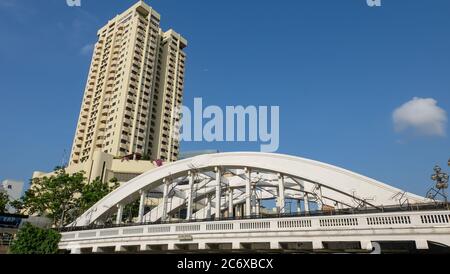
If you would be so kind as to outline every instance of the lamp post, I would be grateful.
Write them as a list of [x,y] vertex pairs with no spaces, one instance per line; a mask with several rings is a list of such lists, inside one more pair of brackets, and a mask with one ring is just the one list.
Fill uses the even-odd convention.
[[441,172],[442,170],[437,164],[434,168],[434,172],[436,172],[431,176],[431,180],[436,181],[436,188],[438,191],[438,192],[442,191],[442,194],[445,200],[446,205],[447,203],[447,195],[445,190],[448,188],[448,182],[449,178],[448,174]]

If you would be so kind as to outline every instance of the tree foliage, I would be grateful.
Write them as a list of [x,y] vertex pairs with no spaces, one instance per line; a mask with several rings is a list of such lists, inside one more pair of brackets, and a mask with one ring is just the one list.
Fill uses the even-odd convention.
[[140,202],[141,201],[137,200],[132,203],[126,205],[124,209],[124,217],[125,217],[127,222],[132,222],[133,220],[133,216],[134,216],[138,215]]
[[34,226],[29,223],[25,223],[20,229],[10,248],[10,253],[15,254],[56,254],[58,251],[58,244],[60,240],[61,236],[57,231],[50,229],[44,229]]
[[32,180],[32,184],[29,190],[25,194],[22,200],[23,205],[21,207],[29,214],[35,214],[48,217],[52,219],[54,225],[62,225],[66,223],[68,213],[77,209],[78,205],[78,197],[82,188],[84,179],[84,173],[67,174],[64,169],[60,168],[55,170],[55,175],[48,177],[36,178]]
[[79,201],[79,209],[81,213],[84,212],[90,208],[96,203],[100,200],[119,186],[117,180],[113,180],[109,183],[105,183],[100,180],[100,178],[96,178],[93,182],[84,185],[81,191],[81,195]]
[[4,192],[0,191],[0,213],[5,213],[7,205],[9,204],[9,199],[8,195]]
[[21,201],[14,201],[14,207],[21,209],[22,212],[29,214],[35,214],[53,219],[53,225],[61,227],[70,223],[76,219],[76,218],[118,186],[117,180],[112,180],[111,183],[104,183],[98,178],[90,183],[86,183],[84,175],[82,172],[71,174],[67,174],[63,168],[56,168],[54,176],[33,179],[30,189],[26,192]]

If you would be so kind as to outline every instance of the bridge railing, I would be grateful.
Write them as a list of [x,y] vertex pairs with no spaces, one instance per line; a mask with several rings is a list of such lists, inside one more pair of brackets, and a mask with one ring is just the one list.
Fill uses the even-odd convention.
[[99,224],[101,225],[93,224],[88,226],[70,227],[65,227],[57,229],[58,231],[63,232],[90,230],[112,228],[116,228],[136,226],[141,226],[173,224],[199,223],[228,221],[268,219],[300,217],[305,218],[325,216],[336,216],[357,215],[366,214],[391,213],[425,211],[448,210],[449,208],[449,203],[444,203],[439,202],[435,203],[413,204],[405,206],[400,206],[396,205],[377,208],[342,209],[336,210],[323,210],[311,211],[307,213],[303,212],[299,213],[298,212],[279,214],[271,214],[244,216],[239,216],[231,218],[223,218],[217,219],[213,218],[205,219],[180,220],[180,219],[164,221],[138,223],[106,224]]
[[[450,229],[450,210],[435,210],[433,211],[413,211],[367,214],[318,216],[252,219],[228,220],[205,222],[175,223],[127,226],[75,231],[67,231],[62,233],[61,246],[69,245],[76,242],[92,244],[90,241],[99,241],[104,244],[122,240],[128,237],[149,237],[150,241],[160,236],[177,238],[181,235],[214,235],[225,235],[229,233],[255,233],[300,232],[296,237],[304,235],[323,235],[323,231],[339,231],[343,234],[357,239],[357,231],[371,231],[375,229],[399,229],[410,233],[411,229],[421,228]],[[307,234],[301,232],[309,232]]]

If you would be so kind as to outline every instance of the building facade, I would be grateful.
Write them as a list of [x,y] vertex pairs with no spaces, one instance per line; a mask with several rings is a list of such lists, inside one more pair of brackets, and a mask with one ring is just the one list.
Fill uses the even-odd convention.
[[132,155],[139,155],[151,160],[176,161],[179,155],[179,143],[175,136],[176,126],[180,119],[179,111],[181,107],[183,96],[184,75],[186,55],[183,50],[187,45],[187,41],[179,34],[172,30],[164,32],[160,27],[160,15],[143,1],[140,1],[126,11],[112,19],[98,31],[98,39],[94,50],[75,135],[69,165],[77,165],[85,163],[92,159],[97,150],[117,158]]
[[[22,181],[12,180],[9,179],[2,181],[0,185],[0,192],[5,192],[8,196],[10,201],[12,201],[19,200],[22,196],[24,192],[24,182]],[[6,209],[7,209],[7,212],[11,213],[15,213],[16,209],[8,205]]]

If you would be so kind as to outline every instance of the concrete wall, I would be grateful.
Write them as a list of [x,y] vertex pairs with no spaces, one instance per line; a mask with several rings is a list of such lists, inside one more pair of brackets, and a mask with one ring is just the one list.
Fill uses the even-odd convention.
[[[10,180],[9,179],[2,181],[2,182],[0,186],[0,191],[2,191],[6,192],[9,197],[10,201],[18,200],[22,197],[24,190],[24,182],[22,181]],[[7,211],[10,213],[15,213],[16,210],[13,207],[7,206]]]
[[[116,159],[110,154],[105,153],[99,150],[96,150],[92,158],[81,164],[71,164],[65,169],[67,173],[72,174],[77,172],[84,171],[86,177],[89,183],[99,177],[105,182],[107,182],[113,178],[119,173],[130,174],[133,176],[137,176],[155,168],[155,166],[152,161],[136,160],[128,160]],[[45,173],[43,172],[37,171],[33,173],[33,178],[41,178],[45,176],[51,176],[55,174],[54,172]],[[126,181],[118,181],[122,183]]]

